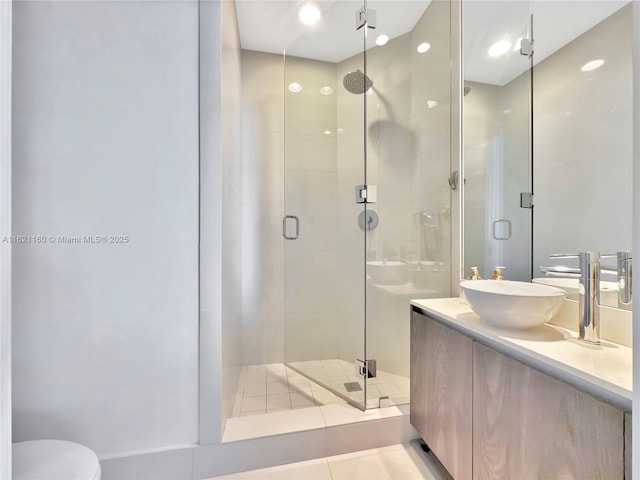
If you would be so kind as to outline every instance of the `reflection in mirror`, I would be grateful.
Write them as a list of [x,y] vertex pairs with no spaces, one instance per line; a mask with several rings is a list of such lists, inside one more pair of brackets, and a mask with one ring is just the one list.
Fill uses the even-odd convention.
[[[631,40],[632,24],[631,5],[627,4],[599,22],[535,67],[534,80],[534,169],[536,202],[534,220],[534,265],[563,264],[577,268],[576,260],[552,261],[547,256],[556,253],[576,253],[580,251],[598,251],[604,254],[631,250],[632,164],[632,99]],[[611,285],[616,286],[616,263],[614,259],[602,259],[602,265],[614,273],[602,273],[602,303],[612,306],[620,306],[615,295],[610,295]],[[609,2],[584,2],[590,5]]]
[[[482,267],[481,274],[490,275],[494,264],[503,261],[506,278],[528,280],[526,273],[531,262],[532,277],[542,277],[538,266],[562,264],[576,268],[575,260],[549,260],[550,254],[589,251],[612,253],[631,250],[632,81],[631,60],[632,6],[627,2],[600,1],[552,2],[508,2],[511,10],[505,11],[505,2],[463,2],[465,86],[471,87],[464,99],[465,228],[465,277],[470,266]],[[515,42],[522,27],[522,17],[530,13],[533,19],[534,45],[532,83],[532,155],[530,164],[517,163],[529,154],[523,137],[528,134],[522,112],[523,106],[506,105],[508,90],[529,76],[529,72],[516,73],[508,64],[509,57],[492,64],[485,42],[504,39]],[[515,186],[510,174],[525,175],[531,170],[534,198],[532,244],[523,246],[519,228],[527,228],[526,222],[520,224],[508,215],[517,215],[523,183]],[[491,224],[501,218],[512,220],[512,240],[494,240]],[[605,273],[602,277],[608,292],[618,279]],[[521,250],[506,248],[516,237]],[[615,271],[615,261],[603,260],[603,264]],[[519,150],[510,152],[508,144]]]
[[531,210],[520,208],[520,193],[530,191],[530,129],[531,57],[526,50],[521,51],[522,40],[531,39],[529,5],[523,2],[468,2],[463,5],[464,53],[464,96],[463,121],[464,143],[464,210],[465,214],[464,237],[465,272],[467,276],[473,267],[477,267],[482,278],[491,278],[496,267],[500,267],[505,278],[516,280],[531,280],[530,257]]

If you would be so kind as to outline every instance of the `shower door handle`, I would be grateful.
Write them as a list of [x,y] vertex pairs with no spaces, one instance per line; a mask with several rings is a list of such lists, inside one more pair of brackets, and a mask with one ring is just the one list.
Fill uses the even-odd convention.
[[[282,227],[283,237],[287,240],[295,240],[299,238],[300,231],[299,226],[300,222],[298,217],[294,215],[285,215],[283,218]],[[287,224],[289,219],[295,220],[295,234],[292,236],[287,235]]]

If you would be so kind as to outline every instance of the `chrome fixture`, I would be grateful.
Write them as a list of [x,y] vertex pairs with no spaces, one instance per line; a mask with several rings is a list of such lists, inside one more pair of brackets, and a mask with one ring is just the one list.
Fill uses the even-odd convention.
[[[492,224],[492,235],[493,239],[498,240],[507,240],[511,239],[512,233],[512,222],[507,219],[496,219]],[[498,228],[501,224],[505,228]]]
[[356,10],[355,26],[357,31],[361,28],[366,24],[368,29],[369,28],[375,29],[377,25],[377,15],[376,10],[372,9],[368,9],[364,6],[357,11]]
[[463,91],[463,96],[467,96],[470,92],[471,91],[471,87],[469,86],[464,86]]
[[371,204],[377,202],[377,189],[375,185],[359,185],[355,187],[355,203],[357,204],[364,203]]
[[529,209],[533,208],[533,193],[527,192],[522,192],[520,195],[520,207],[523,208],[529,208]]
[[[299,238],[300,230],[300,224],[299,217],[292,215],[285,215],[283,218],[282,227],[282,231],[283,237],[287,240],[296,240]],[[293,220],[295,227],[295,233],[292,235],[288,235],[287,230],[287,225],[289,220]]]
[[520,55],[527,56],[527,57],[531,56],[534,52],[533,45],[534,45],[534,41],[532,39],[522,38],[520,44],[520,50],[519,48]]
[[377,373],[377,365],[375,359],[370,359],[365,361],[357,359],[355,363],[356,369],[356,376],[363,378],[375,378]]
[[581,252],[577,254],[561,254],[551,255],[550,258],[578,258],[579,264],[579,269],[567,267],[540,267],[541,271],[550,276],[573,278],[579,278],[579,339],[592,344],[600,345],[600,254],[596,252]]
[[[615,254],[602,254],[598,258],[616,258],[616,266],[612,267],[599,265],[599,274],[615,275],[617,278],[617,305],[606,305],[629,310],[632,303],[632,253],[628,251],[620,251]],[[555,267],[540,267],[540,270],[548,276],[552,276],[570,278],[581,278],[581,270],[569,267],[561,266]],[[569,255],[562,254],[558,255],[551,255],[550,258],[579,258],[575,255]],[[600,305],[600,283],[598,282],[597,290],[598,300],[598,305]]]
[[616,266],[612,268],[608,267],[601,267],[601,272],[604,273],[614,275],[617,277],[617,286],[618,290],[617,301],[617,308],[629,309],[632,302],[632,253],[628,251],[620,251],[613,255],[607,255],[607,257],[616,257]]
[[457,170],[452,172],[448,180],[449,185],[452,191],[453,190],[457,190],[457,189],[459,185],[459,171]]
[[373,85],[373,81],[366,75],[360,70],[354,72],[350,72],[345,75],[343,79],[343,85],[347,91],[353,94],[362,94],[368,91]]
[[618,294],[618,300],[619,304],[626,306],[630,305],[632,302],[632,253],[628,251],[617,252],[617,264]]
[[367,210],[365,211],[361,211],[358,217],[358,224],[361,230],[373,230],[377,225],[379,220],[376,212],[372,210]]

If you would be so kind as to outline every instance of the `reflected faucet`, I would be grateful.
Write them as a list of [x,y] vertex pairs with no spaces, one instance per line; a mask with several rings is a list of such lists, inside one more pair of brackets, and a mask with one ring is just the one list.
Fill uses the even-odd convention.
[[630,306],[632,302],[632,253],[628,251],[623,251],[621,252],[617,252],[617,266],[618,292],[618,301],[621,306]]

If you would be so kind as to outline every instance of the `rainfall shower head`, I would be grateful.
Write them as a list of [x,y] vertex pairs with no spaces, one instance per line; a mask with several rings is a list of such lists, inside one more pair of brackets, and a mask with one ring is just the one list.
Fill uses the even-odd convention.
[[347,73],[343,79],[343,84],[346,90],[353,94],[362,94],[369,90],[373,83],[368,76],[367,76],[359,70],[355,72],[351,72]]
[[464,86],[463,92],[464,96],[467,96],[468,93],[470,93],[471,87],[467,86]]

